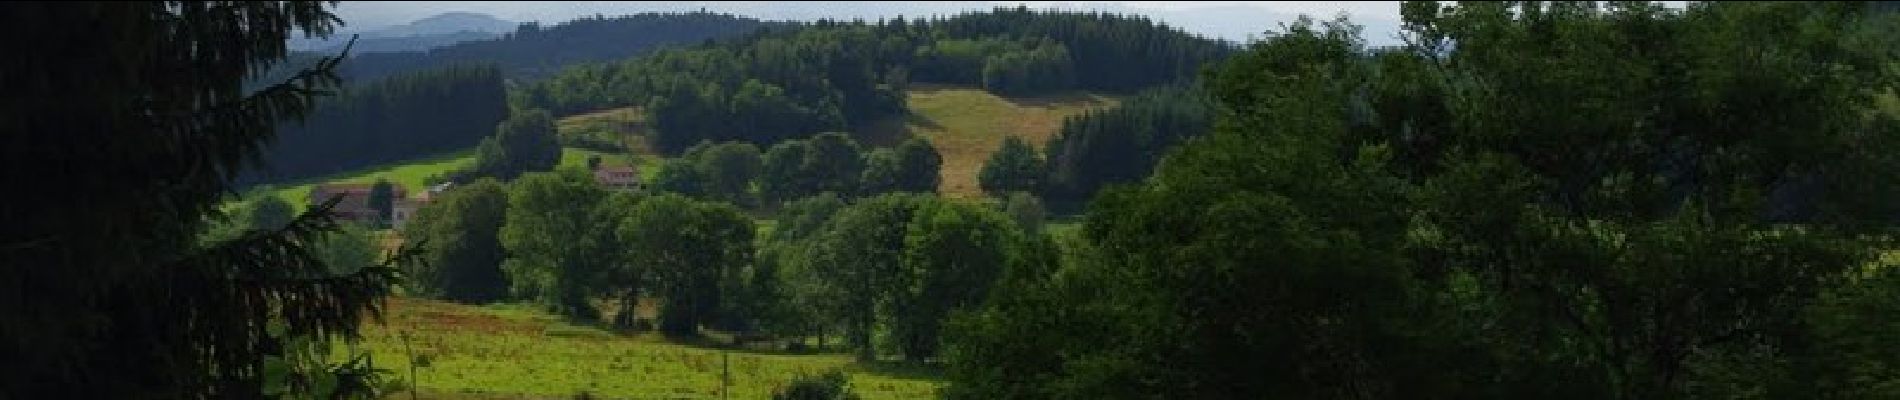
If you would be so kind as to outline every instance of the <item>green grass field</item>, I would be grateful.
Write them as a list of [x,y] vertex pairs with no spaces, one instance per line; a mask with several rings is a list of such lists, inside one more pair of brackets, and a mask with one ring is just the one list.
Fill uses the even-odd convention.
[[308,195],[311,188],[319,183],[371,183],[380,178],[387,179],[393,183],[402,186],[412,194],[424,188],[423,180],[429,176],[446,172],[473,163],[472,149],[452,153],[424,158],[402,163],[382,165],[320,178],[311,179],[286,185],[278,185],[274,191],[277,196],[292,204],[298,211],[302,211],[308,204]]
[[923,136],[936,146],[944,159],[940,192],[945,198],[970,199],[983,197],[976,179],[982,165],[1008,135],[1021,136],[1039,147],[1056,134],[1065,118],[1092,109],[1110,107],[1118,103],[1116,98],[1086,93],[1079,93],[1031,98],[1003,98],[976,88],[918,85],[906,93],[911,115],[878,123],[858,133],[859,140],[872,146],[891,146],[911,136]]
[[657,172],[660,166],[665,161],[662,157],[651,155],[636,155],[621,153],[610,153],[570,147],[563,148],[563,153],[557,168],[584,167],[587,157],[597,155],[601,156],[605,165],[634,165],[643,180],[650,180]]
[[[672,342],[653,334],[620,335],[592,327],[572,325],[523,305],[473,306],[406,298],[392,298],[383,324],[366,323],[360,348],[372,354],[377,366],[393,370],[407,383],[411,364],[416,365],[415,388],[422,399],[567,398],[583,390],[599,398],[648,398],[720,399],[722,369],[729,368],[731,378],[730,399],[765,399],[773,389],[802,374],[814,374],[838,368],[850,372],[854,391],[868,399],[900,399],[931,398],[943,383],[931,374],[897,368],[866,367],[852,362],[849,355],[832,353],[802,355],[720,349]],[[407,392],[394,394],[392,398],[408,398]]]
[[[294,205],[299,212],[307,206],[309,190],[318,183],[371,183],[380,177],[405,188],[411,195],[425,188],[424,180],[431,175],[443,174],[451,170],[468,166],[474,162],[472,149],[395,164],[390,164],[282,185],[274,185],[273,193]],[[653,156],[637,156],[625,154],[607,153],[570,147],[563,150],[560,166],[584,166],[588,155],[601,155],[606,164],[635,164],[645,180],[657,171],[661,159]]]

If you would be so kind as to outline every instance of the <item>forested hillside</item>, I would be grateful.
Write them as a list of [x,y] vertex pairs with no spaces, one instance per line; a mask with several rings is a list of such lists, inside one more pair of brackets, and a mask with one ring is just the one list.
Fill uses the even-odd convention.
[[[315,112],[299,124],[289,124],[282,136],[266,152],[264,169],[248,172],[238,182],[243,185],[293,180],[468,148],[481,138],[493,134],[496,126],[507,114],[504,80],[534,77],[568,64],[629,57],[670,45],[694,43],[756,31],[771,24],[747,18],[701,12],[674,14],[650,13],[609,18],[595,16],[546,27],[527,24],[515,32],[496,39],[467,42],[423,52],[358,53],[340,63],[339,72],[346,87],[344,96],[319,100]],[[251,85],[282,80],[298,69],[313,64],[320,53],[294,53],[291,58],[251,81]]]
[[1214,109],[1205,93],[1194,87],[1172,86],[1146,91],[1123,102],[1116,108],[1088,113],[1065,120],[1060,132],[1045,145],[1046,162],[1038,192],[1057,209],[1077,210],[1107,184],[1134,183],[1148,176],[1153,168],[1170,149],[1187,139],[1205,134],[1212,129]]
[[[331,57],[294,73],[258,74],[283,61],[292,31],[331,33],[339,24],[331,2],[0,3],[0,26],[26,39],[0,60],[0,186],[19,190],[0,210],[0,399],[768,398],[779,399],[1900,399],[1900,141],[1900,21],[1889,2],[1465,2],[1407,1],[1400,5],[1406,44],[1374,49],[1352,20],[1299,18],[1236,50],[1135,17],[1006,9],[936,20],[798,24],[569,70],[536,83],[516,79],[495,61],[436,66],[345,85]],[[294,194],[321,180],[374,183],[304,208]],[[321,176],[284,189],[236,187],[234,180]],[[1082,215],[1053,220],[1037,193]],[[615,144],[636,135],[659,146],[660,155]],[[261,163],[275,175],[241,175]]]
[[689,13],[650,13],[613,17],[593,16],[544,27],[533,23],[523,24],[514,32],[495,39],[466,42],[422,52],[397,52],[360,54],[345,62],[343,72],[347,77],[363,80],[409,71],[459,63],[480,62],[495,63],[506,77],[531,80],[548,75],[567,65],[588,62],[615,60],[642,54],[668,46],[686,45],[745,34],[774,24],[743,17],[703,12]]
[[847,131],[906,111],[901,92],[911,82],[979,85],[991,92],[1009,95],[1040,95],[1072,90],[1123,92],[1193,78],[1203,64],[1220,58],[1231,50],[1223,43],[1201,38],[1138,17],[1092,13],[1034,12],[1019,7],[933,20],[887,20],[873,24],[824,21],[800,25],[783,34],[749,35],[743,39],[666,51],[622,62],[577,66],[523,89],[514,100],[518,107],[541,107],[561,116],[615,107],[642,106],[650,115],[656,136],[650,140],[663,152],[677,152],[702,140],[720,141],[739,140],[765,145],[827,131]]
[[[459,64],[492,63],[508,78],[533,80],[545,76],[571,64],[616,60],[639,55],[664,47],[692,45],[711,40],[739,36],[779,24],[724,14],[696,12],[692,13],[646,13],[614,17],[594,16],[546,26],[530,23],[522,25],[513,32],[492,39],[468,41],[422,51],[366,52],[364,48],[353,49],[350,57],[341,64],[340,73],[346,84],[361,84],[392,75]],[[320,57],[334,54],[326,52],[294,52],[287,61],[273,69],[273,73],[255,81],[273,82],[314,62]]]
[[291,122],[282,125],[278,139],[263,150],[263,168],[249,171],[239,180],[240,184],[290,181],[465,149],[494,133],[498,123],[509,115],[501,73],[492,66],[458,66],[404,74],[363,85],[348,87],[336,96],[319,100],[314,112],[301,123]]

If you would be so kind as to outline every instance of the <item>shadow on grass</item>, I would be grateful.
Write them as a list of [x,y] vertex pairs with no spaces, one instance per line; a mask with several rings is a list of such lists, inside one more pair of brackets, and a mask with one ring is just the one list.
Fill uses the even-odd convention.
[[1056,106],[1088,104],[1095,105],[1105,105],[1104,101],[1086,92],[1078,91],[1071,91],[1062,93],[1035,96],[1017,97],[997,96],[1007,102],[1017,107],[1027,108],[1031,107],[1040,108],[1051,108]]
[[945,130],[946,128],[933,119],[920,114],[913,113],[905,114],[904,122],[909,125],[913,125],[933,130]]
[[697,335],[669,335],[651,331],[627,332],[615,332],[622,337],[649,336],[673,344],[702,350],[724,352],[747,355],[850,355],[849,349],[841,346],[834,341],[828,342],[828,346],[821,349],[809,346],[799,349],[787,349],[785,345],[794,340],[802,341],[810,338],[785,339],[766,341],[757,341],[742,345],[733,344],[728,333],[710,331]]
[[863,146],[878,147],[893,147],[915,136],[911,128],[915,126],[939,130],[944,129],[941,125],[925,116],[914,114],[906,114],[901,116],[894,116],[880,119],[858,127],[852,130],[851,137]]

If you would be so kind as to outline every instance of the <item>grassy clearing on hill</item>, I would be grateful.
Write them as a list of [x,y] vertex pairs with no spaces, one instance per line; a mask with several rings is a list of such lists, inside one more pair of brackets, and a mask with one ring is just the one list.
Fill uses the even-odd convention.
[[564,117],[556,121],[557,129],[560,135],[581,135],[598,141],[619,143],[629,149],[632,154],[643,155],[654,154],[644,139],[649,129],[646,113],[637,107],[623,107]]
[[428,157],[402,163],[377,166],[293,183],[286,185],[277,185],[274,193],[291,204],[300,212],[307,207],[309,190],[318,183],[372,183],[380,177],[402,186],[412,194],[424,187],[423,180],[429,176],[442,173],[472,164],[474,160],[472,148],[452,153]]
[[[274,193],[294,205],[300,213],[307,205],[309,192],[314,185],[322,183],[371,183],[380,177],[399,185],[413,195],[426,187],[424,180],[431,175],[444,174],[451,170],[473,165],[474,157],[471,148],[453,153],[419,159],[401,163],[383,165],[282,185],[275,185]],[[588,155],[601,155],[606,163],[612,165],[632,164],[637,166],[644,180],[657,171],[661,158],[652,156],[639,156],[617,153],[609,153],[577,148],[568,147],[563,149],[560,166],[584,166]]]
[[621,153],[612,153],[568,147],[563,149],[562,157],[557,168],[576,167],[584,167],[588,156],[598,155],[602,157],[604,165],[634,165],[642,180],[650,180],[657,172],[664,159],[658,156],[650,155],[637,155]]
[[[457,399],[528,398],[565,398],[585,390],[599,398],[720,398],[722,366],[730,366],[732,399],[766,398],[774,387],[785,384],[801,373],[814,374],[838,367],[850,372],[854,391],[868,399],[932,398],[942,382],[926,373],[860,366],[844,353],[799,355],[735,350],[729,351],[672,342],[652,334],[622,336],[595,328],[568,324],[530,307],[518,305],[473,306],[406,298],[392,298],[383,324],[366,323],[361,348],[373,354],[378,366],[394,371],[407,382],[412,362],[416,367],[415,385],[422,398]],[[408,398],[408,393],[398,393],[393,398]]]
[[[1119,102],[1116,98],[1080,92],[1031,98],[1003,98],[977,88],[919,84],[906,93],[911,114],[874,123],[855,132],[854,137],[866,147],[892,147],[913,136],[925,137],[938,147],[944,158],[940,193],[947,198],[975,199],[983,197],[976,178],[982,165],[1008,135],[1018,135],[1041,147],[1061,128],[1064,118],[1092,109],[1111,107]],[[647,127],[644,111],[630,107],[605,110],[561,118],[557,124],[562,135],[595,135],[614,138],[626,144],[638,161],[644,177],[649,177],[663,158],[652,152],[644,140]]]
[[1086,93],[1079,93],[1031,98],[1003,98],[976,88],[918,85],[906,93],[911,115],[881,122],[858,133],[859,141],[876,146],[891,146],[913,135],[925,137],[938,148],[944,159],[940,192],[944,197],[966,199],[983,197],[976,178],[982,165],[1008,135],[1017,135],[1040,147],[1058,132],[1065,118],[1092,109],[1110,107],[1118,103],[1116,98]]

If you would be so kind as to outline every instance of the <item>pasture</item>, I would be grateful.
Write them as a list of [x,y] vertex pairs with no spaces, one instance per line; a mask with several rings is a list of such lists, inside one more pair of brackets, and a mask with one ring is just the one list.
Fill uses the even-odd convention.
[[[570,324],[525,305],[473,306],[394,296],[381,323],[366,322],[360,349],[373,354],[377,367],[388,368],[407,383],[412,364],[415,368],[414,385],[419,398],[443,399],[568,398],[583,391],[598,398],[633,399],[721,399],[721,372],[730,373],[730,399],[767,398],[772,390],[802,374],[815,374],[839,367],[850,373],[853,391],[868,399],[931,398],[942,384],[933,374],[908,368],[868,366],[853,363],[849,355],[841,353],[795,354],[746,350],[726,350],[710,346],[677,342],[650,333],[623,335],[593,327]],[[407,392],[393,394],[392,398],[409,398]]]

